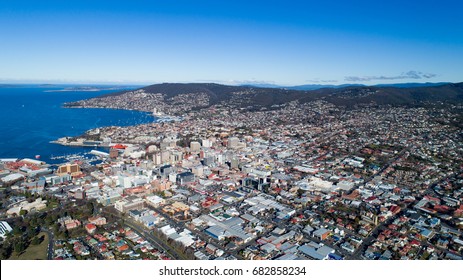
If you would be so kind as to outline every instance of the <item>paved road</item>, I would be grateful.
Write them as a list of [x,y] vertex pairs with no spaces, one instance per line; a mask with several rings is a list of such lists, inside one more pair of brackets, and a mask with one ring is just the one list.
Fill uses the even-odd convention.
[[169,247],[165,242],[155,236],[142,226],[138,225],[136,222],[126,219],[125,224],[132,228],[135,232],[157,246],[158,246],[158,248],[163,250],[170,258],[175,260],[179,260],[186,259],[181,256],[174,250]]
[[52,260],[53,259],[54,247],[54,233],[49,230],[45,228],[41,228],[41,231],[47,234],[48,235],[49,243],[47,247],[47,258],[48,260]]

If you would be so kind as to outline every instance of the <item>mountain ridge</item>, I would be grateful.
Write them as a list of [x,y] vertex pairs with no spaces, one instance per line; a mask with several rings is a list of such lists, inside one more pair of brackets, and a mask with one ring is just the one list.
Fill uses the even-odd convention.
[[384,84],[367,85],[363,84],[342,84],[338,85],[330,84],[306,84],[291,86],[286,86],[274,84],[259,84],[261,83],[254,84],[250,83],[246,84],[242,84],[239,86],[246,86],[262,88],[281,88],[285,89],[306,90],[313,90],[325,88],[341,88],[358,86],[359,87],[396,87],[400,88],[423,87],[430,87],[448,84],[451,82],[434,82],[436,83],[428,82],[424,83],[406,83]]
[[174,114],[179,114],[202,108],[207,108],[214,105],[223,105],[232,108],[251,110],[269,110],[290,102],[308,103],[313,101],[322,100],[338,106],[348,107],[371,104],[376,105],[409,106],[425,105],[441,103],[463,103],[463,83],[447,84],[434,86],[402,87],[349,86],[342,88],[324,88],[312,90],[300,90],[281,88],[263,88],[248,86],[235,86],[212,83],[164,83],[147,86],[137,89],[107,94],[88,100],[73,102],[65,104],[66,107],[93,107],[114,108],[147,111],[151,111],[155,108],[160,108],[162,112],[168,112]]

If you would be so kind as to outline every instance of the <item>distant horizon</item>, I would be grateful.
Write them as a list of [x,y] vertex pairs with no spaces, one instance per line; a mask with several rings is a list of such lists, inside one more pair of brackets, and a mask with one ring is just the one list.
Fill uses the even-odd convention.
[[293,87],[313,85],[316,86],[333,86],[354,85],[365,86],[388,85],[411,84],[449,84],[462,83],[463,81],[455,82],[442,81],[430,82],[419,82],[415,81],[405,82],[393,82],[387,83],[383,82],[373,83],[346,83],[316,83],[294,84],[275,84],[252,82],[248,81],[243,83],[222,81],[163,81],[141,82],[99,81],[32,81],[28,80],[20,81],[16,80],[12,81],[4,80],[0,80],[0,85],[35,85],[39,86],[43,85],[60,86],[145,86],[168,83],[175,84],[199,84],[208,83],[235,86],[255,86],[266,87],[270,86],[279,87]]

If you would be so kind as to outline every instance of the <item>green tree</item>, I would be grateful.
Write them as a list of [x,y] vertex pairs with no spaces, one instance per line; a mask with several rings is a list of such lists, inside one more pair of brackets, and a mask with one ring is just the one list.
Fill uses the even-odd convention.
[[34,245],[39,245],[41,242],[39,238],[37,237],[39,236],[36,236],[32,239],[31,244]]
[[90,202],[87,202],[86,206],[90,213],[94,213],[94,206],[93,202],[89,201]]
[[28,239],[30,239],[37,235],[37,233],[36,229],[29,227],[27,227],[25,233]]
[[54,221],[52,216],[51,215],[47,215],[45,218],[45,224],[49,226],[53,224]]
[[15,226],[13,229],[13,231],[12,231],[14,236],[17,236],[22,235],[23,231],[22,230],[19,226]]
[[9,244],[2,244],[2,247],[0,247],[0,255],[1,259],[5,260],[9,258],[10,257],[12,252],[12,248],[11,244],[7,243]]
[[31,217],[29,223],[31,227],[37,227],[39,224],[39,218],[37,214],[35,214],[35,215]]
[[73,245],[69,243],[65,243],[67,244],[65,245],[67,250],[70,251],[74,250],[73,249]]
[[14,251],[19,255],[23,250],[24,252],[25,247],[24,243],[21,241],[16,243],[15,243],[14,247]]
[[53,230],[55,234],[59,234],[60,232],[60,225],[61,224],[57,223],[53,225]]

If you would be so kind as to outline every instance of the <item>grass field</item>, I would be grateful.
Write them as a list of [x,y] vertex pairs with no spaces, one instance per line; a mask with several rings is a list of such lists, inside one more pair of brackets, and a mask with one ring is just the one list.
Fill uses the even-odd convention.
[[47,250],[49,239],[48,240],[48,235],[44,233],[40,233],[38,236],[40,239],[43,235],[44,236],[44,240],[38,245],[30,245],[23,253],[18,256],[15,252],[12,253],[9,259],[10,260],[46,260],[47,258]]

